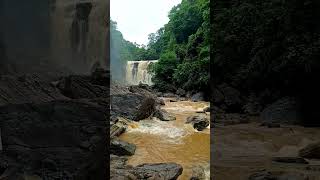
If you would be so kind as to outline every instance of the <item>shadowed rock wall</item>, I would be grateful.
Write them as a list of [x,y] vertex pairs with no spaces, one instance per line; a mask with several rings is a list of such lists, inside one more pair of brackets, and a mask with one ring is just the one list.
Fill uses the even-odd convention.
[[89,73],[92,66],[97,61],[106,68],[108,54],[107,50],[108,18],[108,2],[101,0],[84,1],[66,0],[32,0],[24,2],[16,0],[3,0],[0,5],[2,22],[6,26],[2,26],[0,34],[1,63],[2,69],[6,69],[1,74],[12,73],[36,73],[45,74],[51,71],[58,74],[62,72],[85,73]]

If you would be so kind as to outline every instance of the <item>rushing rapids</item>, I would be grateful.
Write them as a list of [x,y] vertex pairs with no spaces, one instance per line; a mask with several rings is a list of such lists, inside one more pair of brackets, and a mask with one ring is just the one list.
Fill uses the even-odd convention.
[[[208,127],[203,131],[197,131],[189,124],[185,124],[187,117],[193,115],[202,110],[210,104],[207,102],[194,102],[186,101],[170,102],[165,98],[166,104],[162,108],[175,115],[177,120],[173,121],[161,121],[157,118],[149,119],[134,123],[130,125],[126,133],[122,134],[120,138],[125,141],[135,144],[137,147],[136,154],[129,158],[128,163],[129,164],[134,166],[139,164],[146,163],[175,162],[180,164],[184,167],[183,174],[178,178],[182,180],[191,178],[192,173],[192,167],[199,166],[203,167],[205,173],[206,179],[210,179],[209,161],[210,159],[210,127]],[[204,115],[209,118],[209,114]]]
[[152,76],[153,75],[148,72],[148,67],[153,63],[157,62],[157,60],[150,60],[146,61],[129,61],[127,62],[126,73],[126,80],[128,84],[135,85],[139,84],[140,82],[145,84],[152,85],[152,79],[151,81]]

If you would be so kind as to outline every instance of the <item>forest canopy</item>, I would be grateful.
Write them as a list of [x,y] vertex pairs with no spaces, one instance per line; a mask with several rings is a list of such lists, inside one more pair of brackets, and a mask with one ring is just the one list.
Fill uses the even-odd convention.
[[159,58],[159,62],[154,65],[151,70],[154,74],[153,80],[156,88],[162,91],[175,91],[179,87],[187,91],[204,92],[208,91],[209,78],[210,50],[209,46],[210,16],[209,0],[182,0],[182,2],[176,6],[172,8],[168,15],[169,21],[165,26],[161,28],[156,32],[149,35],[148,51],[155,52]]

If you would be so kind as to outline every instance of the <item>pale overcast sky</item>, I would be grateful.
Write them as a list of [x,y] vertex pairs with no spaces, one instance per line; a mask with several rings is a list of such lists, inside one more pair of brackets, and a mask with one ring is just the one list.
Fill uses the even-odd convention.
[[139,44],[143,44],[147,45],[148,41],[148,34],[156,32],[160,28],[169,21],[168,14],[172,7],[173,7],[181,2],[181,0],[111,0],[110,3],[111,19],[117,22],[118,28],[122,33],[125,39]]

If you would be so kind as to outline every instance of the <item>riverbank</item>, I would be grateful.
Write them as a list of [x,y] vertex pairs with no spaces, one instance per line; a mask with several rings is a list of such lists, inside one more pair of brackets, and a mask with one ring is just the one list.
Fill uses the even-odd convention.
[[[306,128],[301,126],[287,125],[281,125],[281,127],[276,127],[272,128],[267,126],[261,126],[261,122],[249,122],[249,123],[221,126],[216,126],[214,130],[213,143],[213,158],[211,171],[215,179],[246,180],[248,179],[253,180],[264,179],[273,177],[287,179],[318,180],[320,176],[320,160],[304,158],[300,159],[299,155],[299,151],[310,144],[318,141],[320,137],[320,133],[319,128]],[[276,157],[281,157],[285,160],[281,162],[274,161]]]

